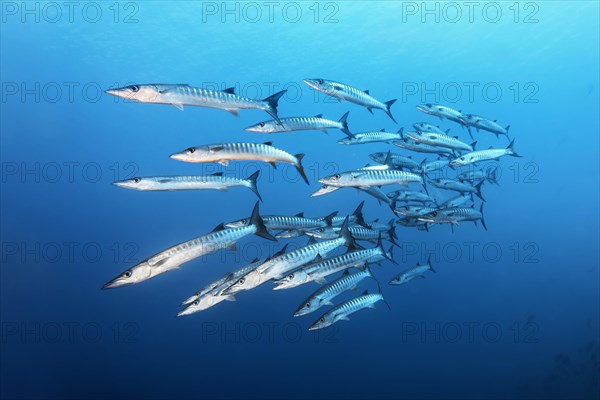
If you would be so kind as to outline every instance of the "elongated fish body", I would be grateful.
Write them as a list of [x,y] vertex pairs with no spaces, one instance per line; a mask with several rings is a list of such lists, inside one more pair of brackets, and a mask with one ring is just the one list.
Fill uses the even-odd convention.
[[348,290],[352,290],[356,288],[359,282],[366,278],[374,278],[369,268],[368,267],[358,272],[353,274],[345,272],[342,277],[320,288],[312,294],[303,302],[299,306],[294,313],[294,317],[305,315],[315,311],[325,305],[333,305],[332,300],[342,293]]
[[418,277],[424,277],[424,273],[428,271],[436,272],[431,265],[430,261],[427,262],[429,263],[421,265],[419,262],[415,267],[404,271],[392,278],[389,283],[391,285],[401,285],[406,283]]
[[250,264],[224,276],[224,277],[214,282],[208,286],[210,290],[204,293],[200,292],[186,300],[183,305],[187,306],[176,315],[181,316],[188,315],[205,310],[223,301],[235,301],[234,295],[223,295],[221,292],[236,282],[238,278],[245,275],[263,262],[259,261],[255,261]]
[[275,120],[269,121],[264,121],[246,128],[245,131],[268,134],[283,132],[310,130],[319,130],[327,133],[327,129],[339,129],[349,137],[353,137],[348,128],[347,120],[348,112],[341,117],[339,121],[335,121],[323,118],[322,114],[319,114],[313,117],[295,117],[281,118],[280,122]]
[[436,105],[428,103],[429,104],[423,104],[416,107],[418,110],[430,115],[438,117],[441,119],[448,119],[459,124],[464,125],[463,116],[461,112],[446,106]]
[[317,78],[305,79],[304,82],[312,88],[318,91],[341,100],[345,100],[350,102],[367,108],[372,114],[372,109],[380,109],[387,113],[390,118],[396,123],[396,121],[392,115],[390,109],[391,105],[397,100],[395,99],[391,100],[384,103],[376,99],[370,95],[368,90],[362,91],[351,86],[338,82]]
[[502,135],[506,136],[508,139],[508,131],[510,126],[503,127],[494,120],[490,120],[480,116],[472,114],[467,114],[462,117],[464,124],[470,127],[474,127],[477,131],[484,130],[493,133],[497,136]]
[[431,146],[423,144],[417,143],[411,139],[405,138],[403,139],[392,142],[392,144],[398,147],[408,150],[423,153],[446,155],[450,155],[454,154],[452,150],[448,148],[436,146]]
[[413,126],[414,129],[420,132],[432,132],[442,134],[446,134],[450,131],[448,130],[444,131],[438,126],[423,122],[419,122],[421,123],[414,123]]
[[143,191],[164,191],[187,190],[204,190],[211,189],[225,191],[231,187],[243,186],[250,189],[262,200],[256,188],[256,180],[260,171],[256,171],[255,173],[246,179],[242,179],[231,177],[227,177],[220,173],[203,176],[198,175],[190,176],[165,176],[143,177],[135,177],[130,179],[114,182],[116,186],[129,189]]
[[419,171],[421,174],[425,174],[436,171],[444,169],[444,168],[449,166],[449,160],[445,159],[441,159],[437,160],[434,160],[427,162],[422,163],[420,166]]
[[514,138],[506,149],[495,149],[491,148],[487,150],[482,150],[470,152],[452,160],[449,165],[456,166],[463,166],[479,162],[491,160],[497,160],[504,156],[522,157],[514,151]]
[[420,220],[432,224],[444,224],[442,223],[456,225],[460,222],[467,221],[471,221],[476,224],[477,221],[481,221],[484,229],[488,230],[483,215],[483,203],[482,203],[479,211],[473,208],[461,207],[456,207],[441,209],[429,214],[419,217]]
[[[395,153],[390,153],[390,160],[394,168],[403,168],[414,169],[419,167],[419,164],[410,157],[403,156],[399,154]],[[384,164],[386,160],[387,153],[383,152],[377,152],[369,155],[370,158],[377,163]]]
[[308,182],[301,163],[304,154],[292,155],[280,149],[273,147],[271,142],[266,142],[262,144],[250,143],[223,143],[195,146],[171,155],[171,158],[181,161],[195,163],[215,162],[226,166],[231,160],[244,161],[259,161],[271,163],[273,166],[277,162],[287,163],[295,166],[305,182]]
[[[312,218],[304,217],[302,213],[293,216],[289,216],[267,215],[262,217],[265,225],[270,230],[304,230],[319,227],[326,227],[333,217],[338,212],[330,214],[329,218]],[[249,220],[247,219],[241,219],[241,220],[230,222],[225,224],[226,227],[235,227],[247,225]]]
[[237,241],[248,235],[254,234],[270,240],[277,240],[267,232],[258,211],[258,202],[254,208],[250,224],[242,227],[226,229],[221,225],[212,232],[173,246],[156,254],[127,270],[104,285],[103,290],[141,282],[171,270],[178,269],[181,265],[204,255],[226,248],[234,248]]
[[105,93],[130,100],[144,103],[167,104],[172,105],[183,111],[184,105],[223,109],[237,116],[237,111],[241,109],[256,109],[265,111],[277,120],[277,105],[279,100],[286,90],[277,93],[262,100],[253,99],[237,95],[232,88],[220,91],[192,87],[186,84],[138,84],[119,88],[107,90]]
[[450,179],[441,179],[430,179],[429,182],[432,186],[442,189],[449,190],[457,191],[461,193],[474,193],[483,200],[481,193],[481,188],[482,182],[475,186],[474,186],[469,183],[459,181]]
[[349,137],[338,141],[339,144],[352,145],[372,143],[386,142],[390,142],[394,140],[402,139],[401,135],[397,133],[386,132],[382,129],[381,131],[373,132],[367,132],[357,133],[353,134],[353,137]]
[[497,166],[492,169],[484,170],[477,170],[465,171],[458,175],[458,179],[461,181],[475,182],[478,181],[487,181],[493,183],[498,184],[497,179]]
[[[371,229],[360,226],[350,226],[349,230],[354,239],[375,242],[376,242],[380,236],[383,240],[388,240],[393,241],[393,237],[389,226],[386,227],[386,231],[383,231]],[[321,239],[326,239],[328,240],[339,236],[340,228],[334,227],[324,227],[305,231],[305,235]]]
[[309,330],[313,330],[322,329],[332,325],[340,320],[349,320],[348,316],[363,309],[370,308],[375,308],[374,304],[380,301],[384,301],[383,297],[380,293],[370,294],[366,292],[364,294],[337,306],[323,315],[309,327]]
[[414,227],[420,230],[427,230],[428,232],[428,225],[426,222],[422,221],[417,218],[413,217],[407,217],[396,220],[396,224],[406,227]]
[[279,253],[258,267],[241,278],[235,283],[224,291],[223,294],[234,294],[240,291],[252,289],[271,279],[278,279],[282,277],[287,273],[312,261],[319,257],[323,257],[335,249],[344,244],[349,245],[355,243],[348,230],[348,222],[346,221],[342,228],[340,237],[336,239],[310,244],[290,252],[285,252]]
[[421,202],[423,203],[435,201],[427,194],[422,192],[408,191],[397,190],[387,193],[387,197],[394,200],[398,202]]
[[391,259],[391,249],[387,254],[381,245],[370,249],[360,250],[346,253],[335,257],[323,260],[312,266],[307,273],[306,282],[315,281],[320,283],[324,283],[327,276],[352,268],[359,268],[363,269],[369,263],[375,263],[387,259]]
[[452,150],[473,151],[473,147],[461,141],[456,138],[443,134],[431,132],[406,132],[405,135],[416,142],[429,145],[431,146],[448,148]]
[[409,217],[416,217],[428,214],[437,210],[437,208],[422,206],[410,205],[402,206],[393,208],[393,212],[398,215]]
[[365,170],[363,169],[336,174],[319,180],[319,182],[323,184],[341,187],[349,187],[378,186],[394,184],[407,185],[412,182],[417,183],[423,183],[421,176],[413,173],[397,170],[390,169],[384,170]]
[[458,195],[451,198],[439,205],[440,209],[459,207],[465,204],[470,201],[473,201],[473,197],[472,194],[466,194],[462,193]]

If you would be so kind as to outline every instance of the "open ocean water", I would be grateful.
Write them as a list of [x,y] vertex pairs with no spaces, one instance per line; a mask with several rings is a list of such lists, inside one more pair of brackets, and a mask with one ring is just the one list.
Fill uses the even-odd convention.
[[[596,399],[600,392],[599,295],[599,3],[595,1],[358,2],[352,1],[234,2],[78,2],[1,1],[1,144],[0,395],[2,399],[212,398],[235,399],[377,398],[436,399]],[[423,114],[415,106],[425,103],[440,104],[510,125],[509,134],[521,158],[504,157],[497,161],[499,185],[483,183],[485,229],[471,222],[434,226],[427,231],[397,225],[396,261],[370,265],[377,281],[366,279],[334,300],[334,304],[380,289],[391,309],[381,302],[323,330],[307,329],[329,306],[301,318],[291,316],[300,303],[320,286],[314,282],[287,290],[273,291],[271,282],[196,314],[177,318],[180,302],[205,285],[259,257],[266,258],[289,242],[288,251],[307,244],[307,237],[269,241],[251,235],[240,240],[236,251],[222,250],[187,263],[180,269],[131,286],[104,291],[99,287],[133,265],[173,245],[207,233],[220,223],[249,217],[257,198],[249,189],[143,192],[115,187],[113,181],[142,176],[223,174],[242,179],[259,169],[260,214],[322,217],[335,211],[345,217],[363,200],[366,221],[398,219],[387,205],[350,187],[315,198],[319,178],[371,164],[370,152],[412,153],[385,142],[348,146],[336,143],[346,136],[339,130],[286,132],[267,135],[243,131],[249,126],[272,118],[262,110],[241,110],[238,118],[218,109],[136,103],[103,93],[107,89],[154,82],[189,85],[217,90],[233,87],[242,95],[259,100],[287,88],[278,106],[279,117],[323,115],[336,122],[346,111],[351,132],[413,130],[412,123],[429,122],[471,144],[467,130],[454,122]],[[171,154],[203,143],[268,141],[291,154],[302,153],[310,187],[286,164],[234,161],[227,165],[185,163],[168,158]],[[302,83],[305,78],[326,78],[351,85],[382,101],[397,99],[391,110],[398,124],[381,112],[329,97]],[[387,284],[393,276],[430,258],[436,271],[397,287]],[[474,131],[478,150],[507,147],[507,138]],[[455,193],[428,185],[429,194],[443,201]],[[455,179],[458,171],[446,168],[429,176]],[[413,160],[436,159],[433,155],[414,153]],[[386,192],[401,188],[393,185],[381,187]]]

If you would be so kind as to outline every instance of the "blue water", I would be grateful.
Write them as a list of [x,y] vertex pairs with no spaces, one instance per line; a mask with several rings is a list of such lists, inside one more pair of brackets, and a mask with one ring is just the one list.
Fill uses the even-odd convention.
[[[471,15],[464,3],[326,2],[276,3],[271,21],[264,3],[179,2],[77,3],[71,13],[65,4],[3,2],[1,32],[1,232],[2,236],[0,398],[596,398],[599,393],[599,51],[598,2],[479,3]],[[368,153],[399,149],[386,143],[346,147],[335,143],[344,136],[337,130],[258,135],[242,128],[270,118],[262,111],[241,111],[238,119],[222,110],[129,103],[102,93],[103,89],[150,81],[222,88],[233,86],[242,94],[260,99],[287,87],[279,108],[280,116],[323,115],[335,120],[348,110],[351,131],[411,129],[412,122],[433,122],[470,143],[467,132],[453,122],[436,120],[414,108],[422,102],[438,103],[508,123],[519,157],[500,160],[500,186],[484,184],[486,232],[480,225],[437,226],[426,232],[398,226],[397,262],[371,266],[391,309],[382,303],[314,334],[306,329],[325,309],[297,319],[291,313],[318,285],[312,284],[274,293],[269,283],[198,314],[177,319],[178,303],[210,281],[251,261],[257,255],[267,257],[286,243],[298,247],[307,239],[282,239],[275,245],[255,236],[242,239],[237,252],[221,251],[137,285],[102,292],[99,286],[137,262],[165,248],[208,232],[219,223],[248,216],[257,198],[248,190],[148,193],[120,189],[110,183],[133,176],[223,172],[244,178],[259,167],[263,214],[347,215],[364,199],[366,219],[387,221],[393,216],[388,207],[350,188],[312,199],[317,178],[368,164]],[[167,156],[192,145],[225,141],[268,141],[292,153],[302,152],[311,187],[300,181],[292,167],[250,163],[195,165],[173,161]],[[381,100],[399,99],[391,109],[400,125],[395,125],[384,113],[325,98],[302,84],[302,78],[330,78],[361,88]],[[437,272],[399,287],[386,284],[398,272],[430,256]],[[479,148],[507,146],[506,139],[476,132]],[[337,302],[378,287],[366,279],[357,291],[345,293]],[[453,193],[431,189],[443,200]]]

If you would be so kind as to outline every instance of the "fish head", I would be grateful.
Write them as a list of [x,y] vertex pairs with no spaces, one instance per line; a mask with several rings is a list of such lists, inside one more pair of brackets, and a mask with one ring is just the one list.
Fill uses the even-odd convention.
[[345,138],[338,141],[338,144],[348,145],[361,142],[361,139],[357,137],[353,138]]
[[463,166],[469,164],[468,157],[467,155],[463,155],[461,156],[456,158],[451,161],[450,161],[449,165],[452,166]]
[[341,87],[339,83],[320,78],[312,78],[308,79],[303,79],[304,83],[316,90],[325,93],[335,93],[341,90]]
[[320,308],[323,304],[322,300],[318,297],[311,297],[300,304],[292,316],[296,317],[304,315],[311,313]]
[[434,114],[436,111],[436,106],[430,103],[426,103],[428,104],[421,104],[416,106],[417,109],[422,112],[429,114]]
[[285,276],[275,281],[276,287],[272,290],[288,289],[302,284],[306,282],[308,278],[308,275],[305,270],[301,269],[289,273]]
[[219,295],[215,295],[211,293],[208,293],[198,298],[191,303],[187,305],[184,309],[178,312],[177,317],[187,315],[205,310],[211,307],[216,304],[221,300]]
[[333,227],[321,227],[312,229],[305,231],[305,235],[319,239],[324,239],[328,240],[331,239],[335,239],[339,237],[339,232]]
[[246,218],[226,223],[223,225],[227,228],[237,228],[249,225],[250,223],[250,218]]
[[423,122],[420,123],[414,123],[413,126],[414,129],[420,132],[434,132],[440,129],[430,124]]
[[279,132],[286,128],[284,126],[276,121],[272,120],[273,121],[264,121],[250,126],[246,128],[245,127],[245,131],[268,134],[269,133]]
[[339,189],[339,187],[333,186],[323,185],[322,187],[313,193],[312,192],[311,197],[314,197],[324,195],[332,192]]
[[374,161],[378,163],[384,163],[387,155],[387,153],[381,152],[377,152],[369,155],[370,158]]
[[154,276],[152,272],[152,268],[147,261],[144,261],[123,272],[102,286],[102,289],[110,289],[137,283],[147,280]]
[[389,282],[390,285],[400,285],[406,283],[406,277],[403,273],[392,278]]
[[404,132],[404,135],[413,140],[418,141],[421,137],[422,139],[423,133],[420,131],[406,131],[408,132]]
[[339,174],[334,174],[324,178],[318,180],[320,183],[331,186],[344,186],[348,184],[354,180],[352,174],[346,173],[337,173]]
[[151,189],[157,185],[157,181],[150,178],[135,177],[129,179],[113,182],[113,184],[119,187],[135,190],[147,190]]
[[302,236],[303,232],[299,230],[295,229],[288,229],[290,230],[285,230],[280,232],[275,235],[276,238],[293,238],[297,237]]
[[136,84],[123,87],[106,90],[105,93],[118,97],[123,98],[129,100],[141,102],[155,102],[160,97],[161,93],[159,85],[149,84]]
[[259,271],[255,269],[240,277],[233,284],[222,291],[220,295],[232,295],[242,291],[248,290],[253,288],[257,286],[261,283],[261,275]]
[[311,330],[323,329],[335,323],[337,320],[334,314],[330,312],[329,312],[323,315],[322,316],[312,324],[310,325],[308,329]]
[[203,162],[211,161],[215,159],[215,151],[211,149],[211,145],[202,145],[198,146],[190,147],[182,151],[175,153],[170,156],[171,159],[187,162]]

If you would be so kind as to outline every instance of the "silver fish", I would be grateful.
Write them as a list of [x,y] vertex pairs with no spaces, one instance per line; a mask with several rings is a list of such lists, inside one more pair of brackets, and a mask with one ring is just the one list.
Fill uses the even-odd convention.
[[468,183],[450,179],[444,179],[441,178],[437,179],[430,179],[429,183],[434,186],[441,189],[450,190],[456,191],[462,193],[475,193],[480,199],[485,201],[481,194],[481,190],[482,182],[474,186]]
[[399,285],[404,284],[415,278],[420,277],[424,278],[424,273],[428,271],[437,272],[433,267],[429,258],[428,262],[426,264],[422,265],[419,263],[414,267],[410,269],[406,270],[392,278],[389,283],[391,285]]
[[419,183],[423,183],[421,176],[408,172],[390,169],[384,170],[366,170],[357,170],[340,173],[319,179],[319,182],[323,184],[341,187],[351,187],[378,186],[394,184],[407,185],[412,182]]
[[450,155],[454,154],[452,150],[444,147],[436,147],[418,143],[410,139],[405,138],[403,139],[392,142],[392,144],[398,147],[408,150],[423,153],[435,154],[444,155]]
[[474,151],[463,155],[451,161],[449,165],[456,166],[463,166],[479,162],[491,160],[498,160],[503,156],[522,157],[514,151],[514,138],[510,143],[506,149],[495,149],[491,148],[487,150]]
[[436,116],[442,119],[448,119],[454,122],[456,122],[464,126],[463,116],[461,112],[446,106],[436,105],[429,103],[427,104],[421,104],[416,107],[418,110],[430,115]]
[[421,123],[414,123],[413,126],[414,129],[420,132],[433,132],[443,134],[448,134],[450,130],[451,129],[446,129],[448,130],[444,131],[438,126],[423,122],[419,122]]
[[497,177],[498,171],[498,167],[493,167],[486,170],[471,170],[462,172],[458,175],[458,179],[461,181],[475,182],[476,181],[487,181],[498,185]]
[[510,125],[503,127],[494,120],[493,121],[477,115],[471,114],[467,114],[462,117],[465,125],[469,128],[469,133],[471,133],[470,128],[474,127],[478,133],[480,130],[484,130],[493,133],[498,137],[501,135],[507,136],[505,137],[510,140],[508,133]]
[[278,100],[288,91],[286,89],[261,100],[252,99],[235,94],[234,88],[230,88],[220,91],[192,87],[187,84],[136,84],[119,88],[111,89],[104,91],[108,94],[137,102],[172,105],[183,111],[184,105],[223,109],[237,116],[240,109],[257,109],[265,111],[275,119],[279,120],[277,113]]
[[[268,215],[262,216],[263,221],[268,230],[301,230],[301,231],[312,228],[332,225],[333,220],[338,212],[334,212],[325,217],[319,217],[313,218],[305,217],[303,213],[299,213],[293,216],[288,216]],[[249,221],[248,218],[246,218],[224,224],[227,227],[237,227],[247,225]]]
[[451,198],[450,198],[441,204],[440,204],[438,208],[443,209],[448,208],[459,207],[466,203],[470,201],[472,202],[473,201],[473,197],[472,193],[466,194],[467,193],[462,193],[458,195]]
[[266,142],[262,144],[250,143],[223,143],[195,146],[171,155],[170,158],[181,161],[194,163],[215,162],[225,166],[232,160],[246,160],[267,162],[276,167],[276,162],[283,162],[295,166],[300,175],[307,184],[309,183],[301,163],[304,156],[302,153],[293,155],[272,146],[272,142]]
[[388,143],[394,140],[398,140],[402,138],[401,134],[397,133],[386,132],[384,128],[379,131],[375,132],[366,132],[356,133],[351,137],[345,138],[337,142],[340,144],[351,145],[373,143],[377,143],[381,142]]
[[258,170],[246,179],[242,179],[230,177],[225,177],[222,172],[204,176],[197,175],[193,176],[170,176],[136,177],[112,183],[119,187],[142,191],[163,191],[186,190],[199,190],[214,189],[226,192],[229,187],[243,186],[249,188],[262,202],[262,199],[258,191],[256,183],[259,174]]
[[418,202],[425,203],[435,201],[427,194],[422,192],[406,191],[397,190],[387,193],[387,196],[391,199],[397,202]]
[[235,243],[247,235],[254,234],[269,240],[277,240],[268,233],[259,214],[258,201],[253,210],[249,225],[237,228],[225,229],[221,224],[210,233],[173,246],[150,257],[125,271],[104,285],[102,289],[114,288],[137,283],[144,281],[171,270],[177,269],[183,264],[202,256],[224,248],[235,249]]
[[370,278],[375,279],[369,268],[365,267],[364,269],[351,275],[347,269],[342,276],[342,277],[328,284],[323,286],[309,296],[306,300],[301,303],[294,313],[294,317],[305,315],[315,311],[325,305],[333,305],[332,300],[339,295],[347,290],[354,290],[357,286],[359,282],[366,278]]
[[[392,167],[396,169],[403,168],[413,169],[418,168],[419,164],[413,160],[410,156],[404,156],[396,153],[387,152],[379,152],[368,155],[374,161],[381,164],[385,164],[390,163]],[[388,153],[390,154],[388,159]]]
[[452,150],[473,151],[473,147],[475,146],[476,142],[469,145],[461,141],[454,137],[449,136],[444,134],[429,132],[406,132],[405,135],[411,139],[419,143],[437,147],[442,147],[447,148]]
[[312,88],[318,91],[339,99],[348,101],[367,108],[369,112],[373,113],[371,109],[379,109],[385,111],[388,116],[396,123],[397,123],[393,116],[392,116],[390,108],[396,101],[396,99],[390,100],[386,102],[381,102],[372,97],[369,93],[369,90],[362,91],[351,86],[342,83],[320,78],[314,78],[312,79],[305,79],[304,82]]
[[347,120],[349,112],[347,112],[337,121],[335,121],[323,118],[323,114],[319,114],[313,117],[293,117],[281,118],[280,121],[264,121],[254,125],[245,128],[246,131],[268,134],[282,132],[286,132],[308,130],[319,130],[327,133],[327,129],[332,128],[339,129],[349,137],[352,137],[352,133],[349,130]]
[[381,293],[370,294],[366,290],[362,295],[337,306],[323,315],[309,327],[309,330],[315,330],[324,328],[332,325],[340,320],[349,320],[348,316],[356,312],[366,308],[375,308],[375,303],[379,301],[385,301]]
[[468,221],[473,221],[477,226],[477,221],[480,220],[485,230],[488,230],[483,215],[483,203],[481,203],[480,210],[472,209],[474,208],[455,207],[437,210],[429,214],[419,217],[420,220],[432,224],[440,224],[445,223],[453,225],[458,225],[459,222]]

